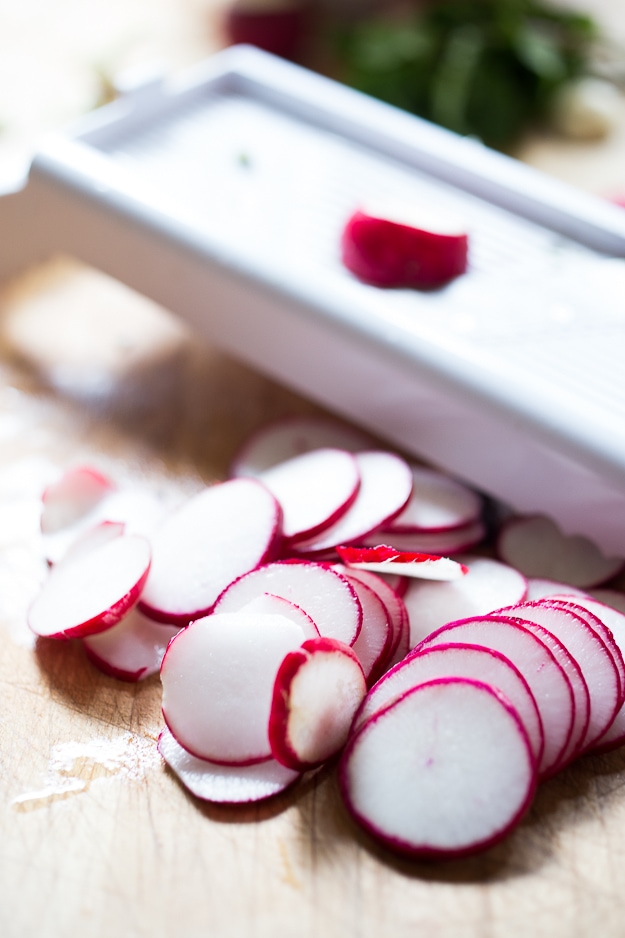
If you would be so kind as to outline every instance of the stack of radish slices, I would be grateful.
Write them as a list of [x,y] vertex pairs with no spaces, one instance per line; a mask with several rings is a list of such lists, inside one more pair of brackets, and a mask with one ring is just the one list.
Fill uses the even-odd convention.
[[482,498],[455,479],[376,448],[363,433],[319,417],[284,420],[255,434],[237,455],[230,480],[206,488],[172,507],[142,493],[123,491],[91,467],[72,468],[43,495],[42,536],[51,571],[28,615],[32,630],[44,638],[80,639],[91,662],[112,676],[133,682],[161,670],[164,727],[157,746],[179,780],[199,798],[226,803],[254,802],[281,792],[310,770],[339,755],[339,782],[348,809],[364,828],[395,849],[411,854],[462,855],[496,842],[518,821],[531,801],[537,782],[554,774],[582,754],[625,742],[625,615],[566,582],[566,566],[558,568],[561,582],[539,571],[531,578],[500,559],[459,553],[483,538]]

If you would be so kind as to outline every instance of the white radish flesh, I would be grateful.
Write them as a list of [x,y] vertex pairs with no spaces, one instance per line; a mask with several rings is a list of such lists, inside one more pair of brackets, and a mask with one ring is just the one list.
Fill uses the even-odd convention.
[[346,576],[355,591],[363,611],[362,627],[358,636],[352,647],[359,660],[368,682],[376,680],[389,656],[392,640],[392,634],[389,615],[382,601],[374,590],[361,581]]
[[563,534],[554,522],[543,516],[516,517],[505,523],[500,531],[497,543],[497,551],[502,560],[516,567],[527,576],[557,580],[581,588],[588,588],[607,581],[624,567],[625,559],[618,557],[605,557],[593,542],[579,535],[569,536]]
[[457,643],[450,643],[426,648],[414,654],[386,673],[369,692],[356,716],[353,727],[353,733],[370,717],[416,685],[436,679],[448,677],[461,677],[482,681],[502,692],[515,709],[526,730],[536,764],[540,763],[544,747],[544,733],[538,708],[525,678],[510,660],[492,648],[476,645]]
[[349,742],[341,760],[340,785],[344,800],[356,820],[372,835],[394,849],[412,855],[459,856],[471,853],[497,842],[519,822],[531,802],[537,782],[530,745],[520,719],[504,697],[483,683],[452,678],[419,685],[370,719]]
[[283,597],[303,609],[315,623],[321,635],[332,637],[349,645],[354,643],[360,631],[362,622],[362,609],[353,588],[346,578],[328,567],[320,564],[306,561],[277,562],[260,567],[236,580],[221,594],[215,606],[215,613],[239,612],[244,606],[264,593],[269,593]]
[[365,676],[357,657],[349,647],[332,639],[320,638],[303,643],[301,648],[286,656],[276,676],[269,725],[269,737],[273,758],[292,769],[302,771],[319,765],[337,753],[346,742],[354,715],[366,694]]
[[383,603],[387,611],[392,632],[392,639],[389,651],[389,660],[398,654],[402,658],[409,652],[409,627],[408,614],[404,602],[394,589],[380,576],[368,571],[348,569],[343,565],[339,564],[333,567],[338,573],[348,574],[351,581],[355,579],[362,582],[376,592]]
[[118,623],[138,600],[150,568],[150,546],[145,538],[122,535],[109,540],[63,564],[53,567],[38,596],[31,605],[28,614],[28,625],[38,636],[56,638],[77,638],[103,631]]
[[278,464],[297,456],[322,448],[335,448],[354,453],[371,448],[373,440],[370,436],[345,423],[328,417],[300,415],[281,419],[264,426],[251,435],[238,452],[231,466],[230,473],[232,477],[255,477]]
[[269,593],[265,593],[248,602],[240,611],[249,614],[278,614],[294,622],[301,628],[305,639],[311,639],[318,638],[320,633],[316,625],[308,614],[294,603],[282,597]]
[[135,607],[118,623],[104,632],[86,637],[83,642],[87,655],[98,669],[117,679],[132,682],[144,679],[158,672],[169,641],[178,633],[178,627],[167,626],[148,619]]
[[344,515],[333,525],[314,538],[293,541],[293,548],[300,553],[311,554],[341,545],[354,543],[399,513],[408,501],[412,488],[412,475],[406,462],[394,454],[382,451],[367,451],[355,454],[361,481],[356,499]]
[[575,701],[570,681],[553,652],[538,636],[539,625],[530,630],[519,621],[501,616],[487,616],[448,624],[426,639],[419,647],[419,651],[437,645],[457,642],[480,645],[500,652],[516,666],[527,682],[536,702],[542,720],[544,735],[544,746],[543,757],[538,767],[541,777],[546,777],[557,769],[568,746],[575,722]]
[[354,456],[346,451],[324,448],[294,457],[260,474],[259,478],[280,503],[283,513],[283,534],[288,539],[310,537],[319,533],[337,521],[348,509],[356,497],[360,484],[359,470]]
[[255,479],[237,479],[210,487],[190,499],[167,518],[152,538],[153,564],[141,600],[142,607],[149,616],[160,621],[183,625],[209,611],[220,594],[233,580],[271,558],[275,550],[280,529],[280,509],[273,495]]
[[466,526],[478,520],[482,510],[482,500],[478,494],[456,480],[437,471],[414,465],[410,467],[413,475],[413,488],[411,497],[405,509],[388,526],[388,530],[399,533],[441,532]]
[[348,567],[378,573],[396,573],[401,576],[432,580],[445,581],[454,580],[466,574],[468,570],[463,564],[445,557],[415,552],[401,552],[386,545],[378,545],[374,547],[359,547],[337,546],[336,550],[342,562]]
[[531,577],[528,580],[528,587],[526,596],[526,600],[532,601],[544,598],[549,598],[557,595],[578,596],[588,596],[589,594],[583,590],[558,581],[543,578]]
[[526,579],[517,571],[509,566],[485,557],[463,557],[462,561],[470,571],[460,579],[444,583],[412,580],[403,598],[410,620],[411,647],[443,625],[453,620],[486,614],[499,607],[516,603],[524,598],[526,590]]
[[225,766],[198,759],[189,753],[178,743],[169,730],[165,727],[159,736],[158,749],[165,762],[188,790],[197,798],[220,804],[242,804],[261,801],[279,794],[299,779],[300,774],[281,765],[272,759],[261,763],[248,766]]
[[168,727],[182,747],[197,757],[222,764],[250,764],[272,758],[268,737],[268,723],[275,678],[284,656],[302,644],[304,636],[300,627],[282,615],[238,614],[214,614],[195,621],[175,637],[169,645],[161,667],[163,690],[163,714]]

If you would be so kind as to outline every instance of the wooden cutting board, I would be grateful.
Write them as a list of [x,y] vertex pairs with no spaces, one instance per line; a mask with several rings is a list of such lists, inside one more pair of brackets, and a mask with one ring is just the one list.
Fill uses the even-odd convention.
[[[90,462],[110,473],[122,485],[138,484],[167,497],[179,497],[224,476],[234,451],[251,429],[281,414],[315,412],[314,406],[200,343],[166,312],[103,276],[66,258],[57,258],[0,288],[0,938],[539,938],[601,935],[601,938],[620,938],[625,932],[625,751],[585,759],[541,787],[527,819],[507,841],[477,858],[445,864],[401,861],[358,832],[340,804],[333,768],[323,769],[269,804],[254,808],[210,807],[187,794],[157,756],[155,741],[162,724],[157,677],[133,686],[102,676],[86,660],[77,644],[34,640],[25,625],[26,610],[46,572],[38,530],[41,490],[65,465]],[[92,21],[83,23],[70,0],[54,5],[70,17],[62,23],[41,7],[42,25],[35,43],[16,11],[19,5],[0,6],[6,49],[27,51],[28,77],[57,102],[70,89],[87,88],[79,82],[80,53],[89,51],[81,35],[98,46],[95,55],[143,23],[157,52],[175,49],[175,60],[193,60],[211,43],[199,37],[200,20],[214,3],[110,0],[89,5]],[[564,149],[557,141],[528,140],[524,157],[597,190],[601,178],[624,183],[625,161],[614,139],[605,150]],[[32,104],[27,80],[13,83],[0,105],[20,94],[22,123],[13,120],[7,150],[46,123]],[[72,56],[52,55],[59,42],[72,44]],[[79,106],[68,92],[67,111]]]

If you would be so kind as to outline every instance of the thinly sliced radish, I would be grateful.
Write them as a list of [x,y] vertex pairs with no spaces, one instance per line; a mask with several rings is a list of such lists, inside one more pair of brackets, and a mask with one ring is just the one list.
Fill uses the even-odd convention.
[[[457,642],[478,645],[500,652],[516,666],[527,682],[537,704],[543,724],[544,738],[544,749],[539,771],[541,777],[546,777],[557,770],[566,751],[575,725],[576,713],[574,693],[569,679],[552,650],[540,635],[540,626],[530,623],[526,627],[521,621],[501,616],[490,615],[450,623],[437,630],[420,644],[418,651],[437,645]],[[552,645],[556,641],[551,635]]]
[[136,534],[150,538],[166,513],[166,504],[150,492],[134,489],[114,489],[105,494],[89,511],[85,513],[72,524],[43,537],[43,545],[47,560],[51,564],[59,562],[75,544],[94,529],[106,524],[122,525],[126,534]]
[[91,528],[89,528],[77,537],[69,546],[58,562],[58,564],[70,562],[74,559],[97,547],[98,547],[126,533],[125,525],[121,522],[102,522]]
[[258,481],[251,479],[237,479],[210,487],[190,499],[167,518],[152,538],[153,563],[141,600],[141,607],[149,617],[173,624],[183,625],[209,611],[220,594],[233,580],[271,558],[275,553],[280,532],[281,509],[272,494]]
[[304,771],[319,765],[337,753],[346,742],[354,715],[366,694],[365,676],[357,656],[351,648],[333,639],[320,638],[304,642],[301,648],[287,655],[281,665],[275,681],[269,724],[269,737],[273,757],[282,764],[296,771]]
[[[589,595],[598,602],[603,604],[625,614],[625,593],[615,589],[602,588],[589,591]],[[563,593],[566,591],[562,590],[559,592]]]
[[429,288],[439,286],[467,270],[468,236],[455,220],[448,229],[441,228],[441,219],[428,219],[423,222],[405,220],[405,207],[398,212],[392,208],[373,209],[357,210],[348,220],[342,233],[341,246],[343,264],[363,282],[383,287],[406,287]]
[[324,565],[306,561],[291,562],[283,561],[263,566],[235,580],[220,596],[215,606],[215,613],[240,612],[246,604],[265,593],[272,593],[293,602],[307,613],[316,625],[320,634],[337,639],[349,645],[354,643],[360,631],[362,622],[362,609],[353,588],[346,578]]
[[363,582],[346,574],[346,577],[351,584],[355,591],[363,611],[362,629],[352,647],[361,665],[368,683],[374,682],[383,670],[389,656],[393,637],[389,616],[384,604],[375,591]]
[[437,532],[427,531],[410,533],[389,530],[388,526],[372,533],[360,542],[363,546],[375,546],[382,541],[400,551],[408,551],[447,555],[465,552],[481,542],[486,534],[486,527],[483,521],[477,520],[463,527]]
[[451,677],[462,677],[482,681],[502,692],[517,712],[527,732],[536,764],[540,764],[544,747],[544,736],[542,722],[538,708],[527,682],[515,665],[506,657],[493,649],[478,645],[455,643],[448,643],[425,648],[387,672],[370,691],[356,715],[351,732],[356,732],[370,717],[416,685],[440,678]]
[[77,638],[103,631],[113,626],[125,616],[138,600],[147,578],[150,567],[150,546],[146,538],[122,535],[105,542],[63,564],[53,567],[38,596],[31,605],[28,614],[28,625],[38,636],[54,638]]
[[82,517],[91,512],[100,501],[115,488],[113,482],[98,470],[89,466],[78,466],[66,470],[60,478],[45,489],[42,498],[41,531],[45,534],[53,534],[78,522]]
[[502,560],[516,567],[527,576],[558,580],[584,589],[601,584],[619,572],[625,563],[622,557],[605,557],[593,542],[579,535],[565,536],[553,521],[542,516],[513,517],[501,527],[497,543],[497,551]]
[[336,550],[342,562],[348,567],[378,573],[396,573],[402,576],[431,580],[446,581],[457,579],[468,572],[468,568],[462,564],[448,558],[435,555],[411,552],[401,552],[386,545],[378,545],[374,547],[359,547],[337,546]]
[[168,643],[178,632],[178,626],[167,626],[148,619],[135,607],[118,623],[104,632],[86,637],[83,641],[86,654],[98,669],[111,676],[120,680],[135,682],[146,678],[159,671]]
[[255,477],[278,464],[297,456],[322,448],[335,448],[354,453],[372,448],[373,440],[368,434],[338,420],[324,416],[298,415],[277,420],[262,427],[250,436],[236,455],[230,468],[230,476],[235,477]]
[[344,450],[324,448],[306,453],[283,462],[260,474],[259,479],[273,494],[280,504],[283,512],[283,535],[289,539],[311,537],[329,527],[343,515],[355,500],[360,484],[360,475],[354,455]]
[[440,532],[465,527],[480,519],[483,506],[482,498],[473,490],[454,479],[440,472],[412,464],[413,486],[411,498],[403,512],[388,524],[388,530],[398,533],[407,533]]
[[618,670],[608,649],[597,633],[590,628],[586,622],[571,609],[545,600],[539,600],[498,611],[504,615],[518,615],[524,620],[535,622],[545,628],[561,642],[579,665],[588,691],[590,710],[587,730],[579,745],[580,753],[590,748],[596,740],[606,732],[623,702]]
[[392,638],[389,650],[389,661],[397,654],[402,659],[409,651],[409,625],[408,614],[403,600],[391,586],[379,575],[363,570],[347,569],[344,565],[336,564],[333,569],[344,575],[348,574],[350,580],[358,579],[377,593],[387,611],[392,632]]
[[298,625],[283,616],[240,612],[236,614],[215,614],[196,620],[177,634],[168,646],[161,668],[163,691],[163,716],[168,727],[182,747],[196,757],[223,764],[251,764],[272,758],[268,735],[268,724],[275,678],[284,657],[303,643],[304,634]]
[[395,850],[414,855],[462,856],[496,843],[515,827],[530,805],[535,791],[536,775],[531,748],[523,724],[505,697],[484,683],[461,678],[446,678],[419,685],[370,718],[348,743],[341,760],[339,782],[345,803],[356,820],[370,833]]
[[543,578],[530,577],[528,580],[528,586],[526,600],[530,601],[552,597],[557,595],[580,596],[589,596],[587,592],[581,589],[561,582]]
[[301,629],[306,640],[318,638],[320,634],[316,625],[310,616],[303,609],[284,597],[269,593],[264,593],[249,601],[240,611],[249,614],[277,614],[289,619],[297,624]]
[[526,590],[526,579],[514,568],[489,558],[476,556],[461,558],[470,571],[458,580],[447,582],[431,582],[412,580],[403,598],[410,620],[411,647],[444,624],[453,620],[486,614],[504,605],[511,605],[524,599]]
[[357,497],[349,509],[336,523],[316,537],[293,541],[293,546],[298,552],[309,554],[334,548],[338,545],[355,543],[402,511],[410,496],[412,488],[412,475],[406,462],[400,457],[386,451],[367,451],[355,454],[361,481]]
[[185,750],[176,740],[168,729],[164,728],[159,737],[158,750],[167,764],[188,790],[197,798],[221,804],[242,804],[260,801],[279,794],[297,781],[301,773],[288,769],[272,759],[261,763],[248,766],[224,766],[196,758]]
[[[564,595],[555,599],[561,602],[566,601],[568,607],[579,614],[586,613],[591,617],[586,619],[590,627],[595,629],[605,642],[614,657],[615,663],[621,675],[621,693],[625,687],[625,680],[623,672],[623,653],[625,649],[625,614],[607,605],[589,597],[568,597]],[[625,703],[623,703],[606,733],[592,745],[591,750],[612,748],[625,742]],[[568,606],[569,598],[572,604]]]

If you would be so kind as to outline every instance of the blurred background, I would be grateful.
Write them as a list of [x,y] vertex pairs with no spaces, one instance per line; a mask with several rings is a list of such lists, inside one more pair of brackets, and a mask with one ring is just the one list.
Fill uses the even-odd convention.
[[599,194],[617,198],[625,195],[625,0],[279,0],[19,0],[0,0],[0,166],[5,174],[27,161],[40,136],[112,98],[118,89],[154,71],[174,72],[233,42],[251,42],[327,74],[459,132],[470,135]]

